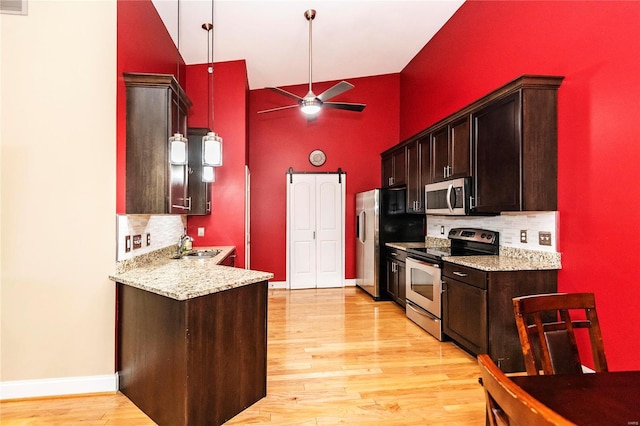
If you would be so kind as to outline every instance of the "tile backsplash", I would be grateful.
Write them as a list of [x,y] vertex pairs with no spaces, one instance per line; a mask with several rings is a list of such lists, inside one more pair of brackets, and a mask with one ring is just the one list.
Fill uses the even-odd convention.
[[[504,213],[499,216],[480,217],[476,216],[427,216],[427,237],[446,238],[451,228],[466,227],[481,228],[500,232],[500,246],[511,247],[520,249],[550,252],[557,252],[558,220],[558,211],[550,212],[528,212]],[[539,245],[539,232],[547,232],[551,234],[550,245]],[[520,243],[520,235],[522,230],[526,231],[527,243]],[[444,228],[444,235],[440,232]]]
[[[183,233],[186,223],[186,215],[116,215],[117,237],[117,247],[116,260],[119,261],[130,259],[134,257],[177,244],[179,238]],[[127,253],[125,249],[125,236],[130,235],[132,239],[134,235],[141,235],[142,239],[142,248],[132,249]],[[150,246],[146,245],[146,235],[150,233]]]

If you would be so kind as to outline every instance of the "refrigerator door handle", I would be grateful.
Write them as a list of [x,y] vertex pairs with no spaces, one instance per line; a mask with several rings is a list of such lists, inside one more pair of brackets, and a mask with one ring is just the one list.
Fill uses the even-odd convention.
[[361,242],[364,243],[366,238],[365,231],[366,233],[366,213],[364,210],[360,212],[359,217],[359,233],[358,237]]

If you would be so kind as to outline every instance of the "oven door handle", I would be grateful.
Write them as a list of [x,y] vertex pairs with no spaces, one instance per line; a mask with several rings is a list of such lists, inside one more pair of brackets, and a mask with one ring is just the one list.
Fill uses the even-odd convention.
[[436,264],[430,263],[425,262],[412,257],[407,257],[406,260],[406,262],[412,262],[417,264],[435,268],[440,269],[440,265]]

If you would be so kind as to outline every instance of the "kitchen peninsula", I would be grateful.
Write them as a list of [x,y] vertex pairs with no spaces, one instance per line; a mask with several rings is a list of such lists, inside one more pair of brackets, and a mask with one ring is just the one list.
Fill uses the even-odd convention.
[[174,259],[165,251],[153,258],[135,262],[128,267],[120,268],[110,279],[117,283],[117,364],[119,388],[127,397],[158,424],[179,424],[184,425],[221,424],[266,395],[266,350],[267,282],[274,274],[218,265],[234,247],[224,247],[218,256],[208,259]]

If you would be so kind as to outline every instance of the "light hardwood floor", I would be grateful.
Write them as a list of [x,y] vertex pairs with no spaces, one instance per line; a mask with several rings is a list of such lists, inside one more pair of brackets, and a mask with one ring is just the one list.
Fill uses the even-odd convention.
[[[405,318],[403,310],[392,302],[375,302],[361,290],[352,288],[285,291],[270,289],[268,317],[268,369],[267,396],[229,421],[226,425],[336,425],[485,425],[484,393],[477,381],[479,370],[475,359],[451,342],[439,342]],[[152,421],[141,412],[122,393],[2,402],[0,406],[1,425],[154,425]]]

